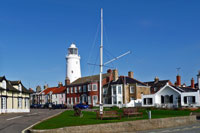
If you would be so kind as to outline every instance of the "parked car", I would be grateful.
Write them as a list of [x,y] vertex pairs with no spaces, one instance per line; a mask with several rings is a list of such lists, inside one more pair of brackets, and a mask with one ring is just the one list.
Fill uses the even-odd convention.
[[74,108],[87,109],[89,108],[89,105],[85,104],[77,104],[72,107]]
[[29,107],[32,108],[41,108],[41,104],[33,104]]
[[55,108],[55,104],[51,103],[47,103],[43,105],[42,108],[47,109],[47,108],[51,108],[54,109]]
[[66,109],[68,107],[64,104],[57,104],[53,107],[56,109]]

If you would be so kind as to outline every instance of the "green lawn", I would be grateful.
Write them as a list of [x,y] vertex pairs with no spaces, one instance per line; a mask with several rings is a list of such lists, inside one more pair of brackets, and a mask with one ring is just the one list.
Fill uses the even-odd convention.
[[[141,109],[138,111],[143,112],[143,117],[141,118],[136,118],[132,117],[126,118],[128,117],[122,117],[122,119],[120,120],[113,118],[114,119],[97,120],[96,118],[96,114],[95,112],[91,112],[83,111],[83,116],[82,118],[74,116],[74,111],[66,111],[57,116],[42,122],[34,126],[33,129],[51,129],[64,127],[69,126],[87,125],[92,124],[109,123],[126,121],[139,120],[144,119],[148,119],[147,110],[145,109]],[[187,110],[169,110],[157,109],[153,109],[151,110],[152,114],[152,119],[158,118],[175,117],[181,116],[185,116],[189,115],[191,111]],[[105,108],[105,110],[117,110],[117,111],[122,113],[122,109],[114,108],[111,109]]]

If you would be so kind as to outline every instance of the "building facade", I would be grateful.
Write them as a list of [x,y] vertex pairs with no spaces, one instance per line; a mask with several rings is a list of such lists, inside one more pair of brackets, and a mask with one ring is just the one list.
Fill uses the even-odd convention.
[[130,106],[141,106],[141,95],[144,94],[150,94],[150,87],[148,86],[144,83],[133,78],[133,72],[129,72],[128,75],[129,76],[119,76],[118,78],[118,72],[116,69],[113,73],[113,80],[105,85],[103,87],[103,103],[108,106],[122,106],[122,105],[127,107]]
[[[82,103],[87,104],[93,106],[95,106],[99,104],[99,75],[92,75],[94,76],[83,77],[76,80],[70,84],[69,82],[66,82],[66,97],[67,105],[74,105],[78,103]],[[103,74],[102,75],[103,78],[102,83],[104,85],[110,81],[111,79],[112,81],[112,70],[108,70],[107,73]]]
[[0,109],[0,113],[9,113],[26,112],[30,112],[30,92],[25,88],[21,82],[22,81],[10,81],[5,78],[5,76],[1,77],[0,78]]

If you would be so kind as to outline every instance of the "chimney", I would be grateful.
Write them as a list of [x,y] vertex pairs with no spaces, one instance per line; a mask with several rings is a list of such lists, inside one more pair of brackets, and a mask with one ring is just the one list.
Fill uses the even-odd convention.
[[58,88],[59,87],[63,86],[62,82],[59,82],[58,84]]
[[106,81],[108,82],[112,81],[113,77],[113,74],[111,69],[108,69],[107,72],[109,75],[110,76],[106,77]]
[[179,88],[181,85],[181,76],[179,75],[176,76],[177,82],[176,80],[176,84]]
[[156,84],[159,80],[160,79],[156,76],[154,79],[154,81]]
[[200,72],[199,70],[197,77],[198,89],[200,89]]
[[113,71],[113,79],[114,81],[118,80],[118,71],[119,70],[115,69]]
[[194,78],[192,78],[191,81],[191,88],[195,88]]
[[133,75],[134,75],[132,71],[129,71],[128,73],[128,77],[133,79]]
[[67,77],[66,76],[65,82],[65,86],[69,85],[70,83],[70,79]]
[[107,73],[111,73],[112,71],[113,70],[109,69],[108,68]]

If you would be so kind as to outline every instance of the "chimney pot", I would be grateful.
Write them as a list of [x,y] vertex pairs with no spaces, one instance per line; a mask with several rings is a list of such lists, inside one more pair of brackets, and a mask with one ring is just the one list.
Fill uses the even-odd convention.
[[154,82],[158,82],[159,80],[160,79],[156,76],[154,79]]
[[128,77],[131,78],[133,78],[134,75],[132,71],[129,71],[128,73]]
[[69,85],[70,83],[70,79],[67,77],[66,76],[65,82],[65,86]]

